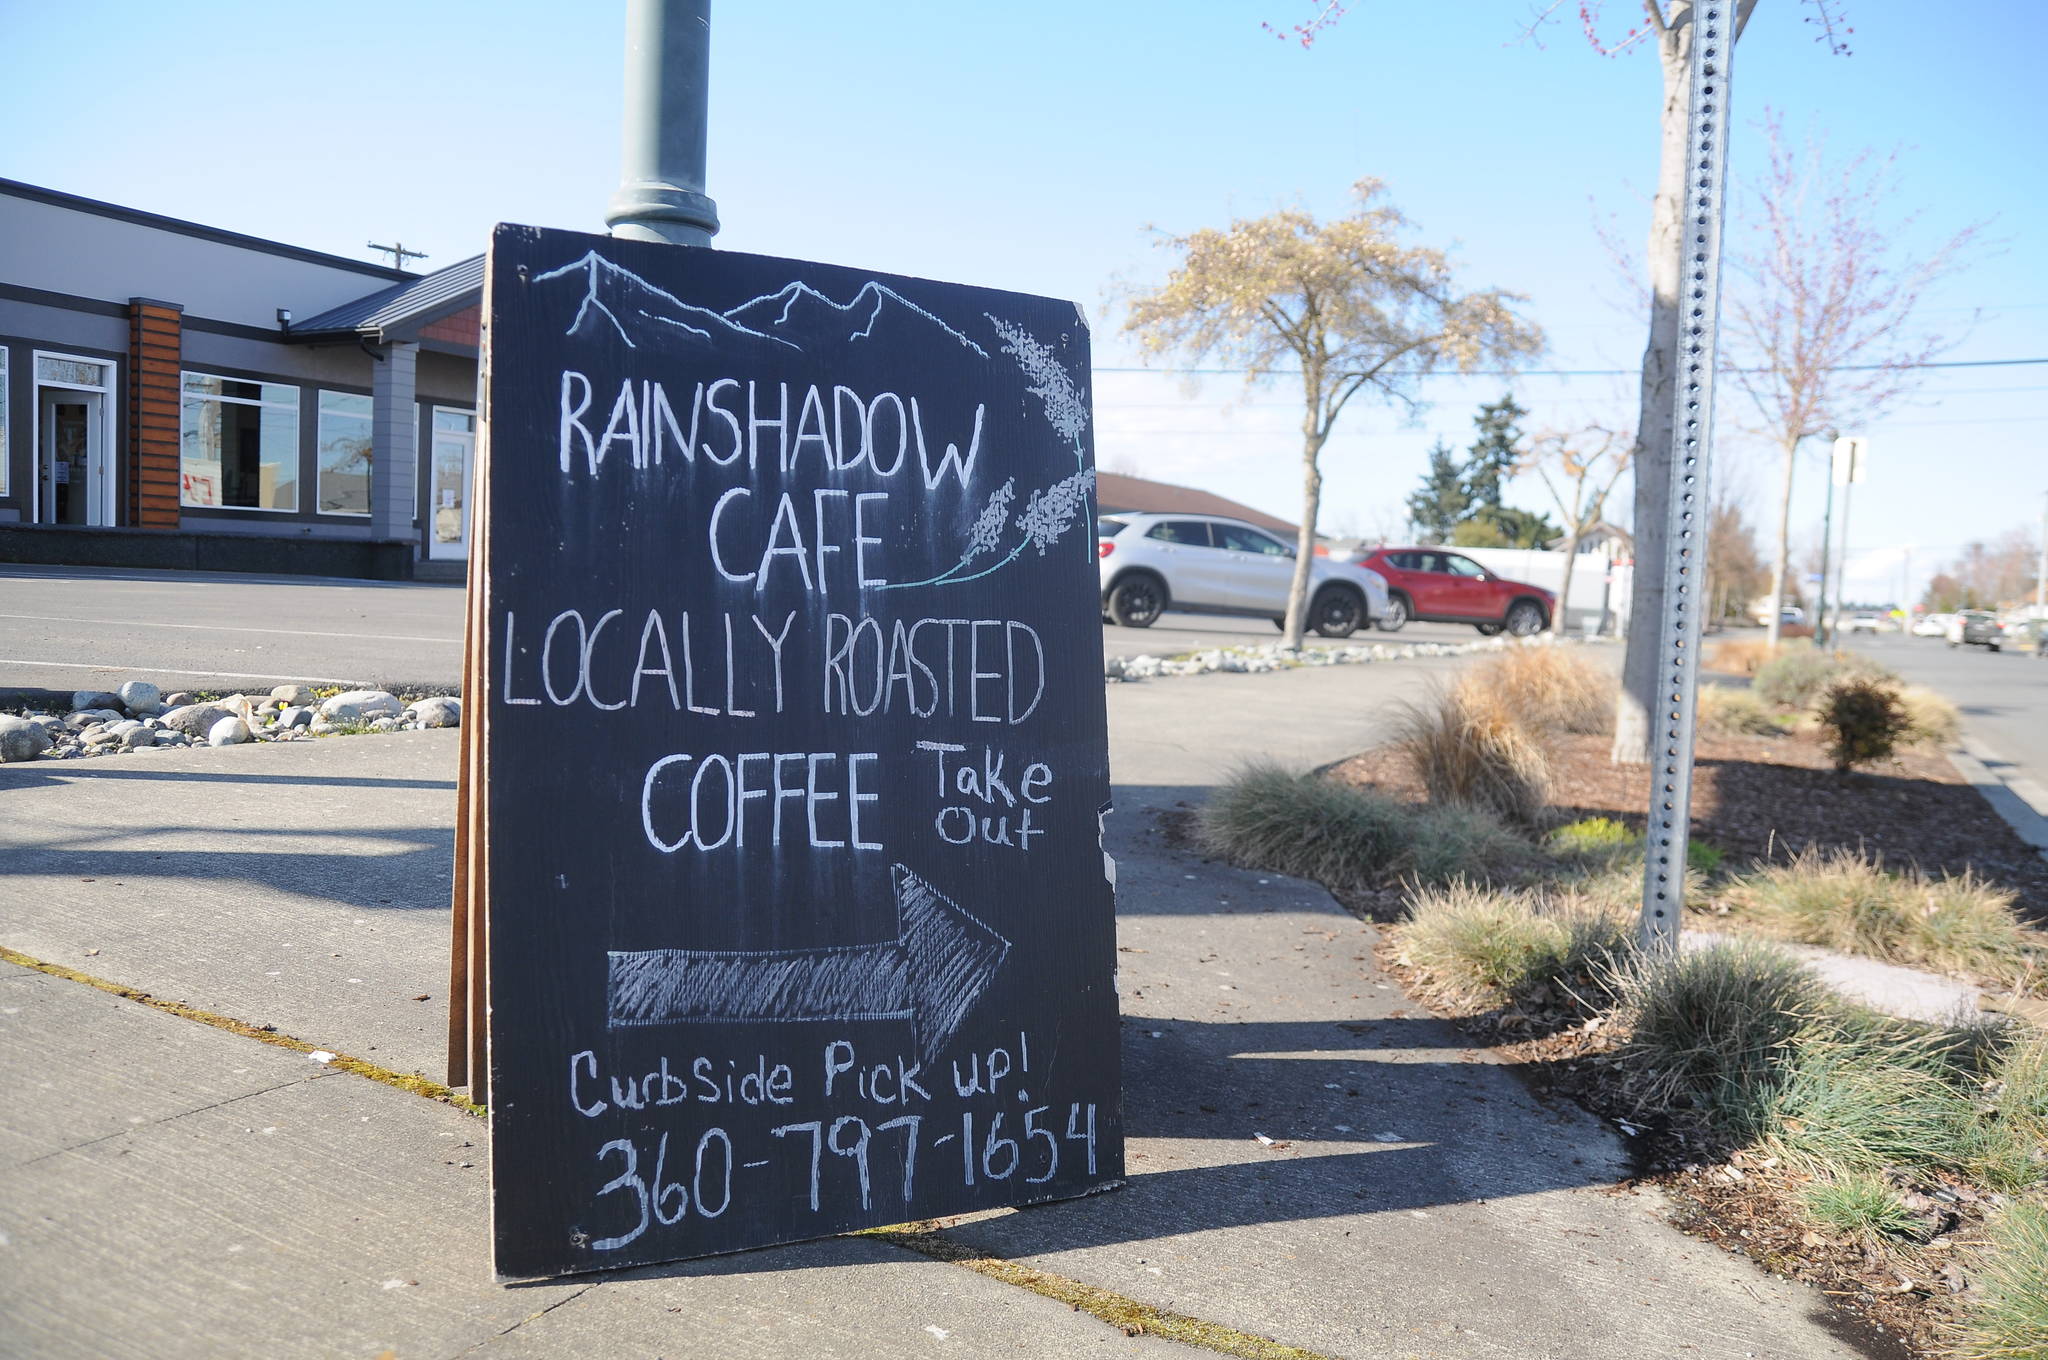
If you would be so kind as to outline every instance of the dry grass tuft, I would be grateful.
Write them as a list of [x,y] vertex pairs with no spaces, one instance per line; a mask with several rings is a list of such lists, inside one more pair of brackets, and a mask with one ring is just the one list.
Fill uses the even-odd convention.
[[1720,641],[1709,647],[1706,656],[1706,668],[1721,673],[1754,676],[1759,668],[1773,656],[1773,650],[1763,638],[1745,638]]
[[1707,684],[1698,689],[1697,722],[1701,731],[1715,735],[1780,735],[1786,730],[1777,720],[1772,708],[1750,690]]
[[1899,690],[1898,699],[1906,714],[1908,722],[1908,740],[1913,743],[1942,747],[1955,745],[1960,733],[1960,715],[1954,703],[1935,691],[1922,686],[1908,685]]
[[1602,734],[1612,730],[1618,682],[1576,650],[1546,645],[1525,645],[1509,649],[1469,672],[1460,684],[1478,687],[1536,731],[1572,734]]
[[1716,907],[1767,933],[1795,941],[1946,973],[1990,977],[2024,986],[2048,960],[2048,938],[2023,926],[2013,909],[2013,893],[1972,876],[1931,878],[1918,872],[1894,873],[1863,853],[1845,850],[1824,853],[1809,847],[1788,862],[1769,865],[1736,879],[1720,896]]
[[1542,745],[1518,719],[1514,710],[1493,690],[1466,682],[1439,690],[1429,702],[1400,706],[1396,746],[1408,756],[1433,802],[1477,808],[1518,826],[1534,826],[1544,814],[1552,782],[1549,758]]

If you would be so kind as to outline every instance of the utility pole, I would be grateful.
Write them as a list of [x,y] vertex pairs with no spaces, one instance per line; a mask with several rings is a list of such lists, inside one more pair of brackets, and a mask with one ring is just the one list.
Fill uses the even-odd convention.
[[[1850,501],[1853,484],[1864,480],[1867,440],[1861,437],[1836,437],[1832,447],[1831,486],[1839,481],[1843,488],[1843,519],[1841,539],[1838,603],[1846,599],[1846,562],[1849,536]],[[1832,640],[1840,632],[1837,627],[1828,634]]]
[[709,0],[627,0],[621,183],[607,208],[606,219],[614,237],[708,247],[719,226],[715,202],[705,194],[708,109]]
[[2040,550],[2037,562],[2036,608],[2048,617],[2048,492],[2044,492]]
[[1833,550],[1832,524],[1835,478],[1832,465],[1827,485],[1824,513],[1820,576],[1814,623],[1814,639],[1816,647],[1824,650],[1828,646],[1827,603],[1830,580],[1830,561]]
[[412,250],[403,246],[401,241],[390,245],[382,245],[369,241],[366,248],[393,256],[393,268],[403,270],[407,259],[424,259],[428,257],[426,252]]

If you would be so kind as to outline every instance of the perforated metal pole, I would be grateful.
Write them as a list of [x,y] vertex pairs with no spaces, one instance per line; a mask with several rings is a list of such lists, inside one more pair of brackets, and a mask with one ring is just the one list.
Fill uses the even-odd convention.
[[1692,6],[1686,174],[1681,220],[1682,264],[1668,523],[1664,608],[1661,625],[1641,939],[1646,951],[1676,950],[1682,922],[1692,780],[1697,666],[1705,592],[1708,488],[1718,313],[1729,67],[1734,45],[1735,0],[1700,0]]
[[709,0],[627,0],[621,183],[605,214],[613,236],[707,247],[719,227],[715,204],[705,193],[708,129]]

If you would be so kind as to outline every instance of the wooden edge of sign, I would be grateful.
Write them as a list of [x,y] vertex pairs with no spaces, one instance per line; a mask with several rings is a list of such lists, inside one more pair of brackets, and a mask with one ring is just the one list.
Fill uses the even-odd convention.
[[464,877],[468,888],[467,953],[467,1074],[470,1100],[485,1107],[490,1103],[489,1038],[489,924],[487,724],[489,720],[488,631],[491,525],[490,323],[491,282],[487,271],[479,380],[479,418],[474,465],[475,507],[472,518],[472,559],[468,612],[475,645],[474,661],[465,671],[466,694],[474,701],[475,722],[464,724],[470,733],[462,774],[471,792],[467,802]]
[[[451,905],[450,945],[447,1002],[447,1085],[460,1088],[468,1084],[469,947],[470,909],[468,863],[471,798],[469,763],[475,725],[482,715],[476,703],[475,666],[478,646],[476,610],[475,526],[472,522],[472,558],[466,572],[465,623],[461,694],[463,713],[459,734]],[[474,521],[475,486],[468,488]]]

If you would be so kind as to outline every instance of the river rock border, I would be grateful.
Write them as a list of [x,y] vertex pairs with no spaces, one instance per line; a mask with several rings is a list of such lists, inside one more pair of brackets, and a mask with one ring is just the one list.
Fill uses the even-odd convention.
[[1358,643],[1290,650],[1281,644],[1211,649],[1169,656],[1147,655],[1105,658],[1105,682],[1128,683],[1155,678],[1221,673],[1268,673],[1327,666],[1369,664],[1429,657],[1459,656],[1531,646],[1579,645],[1592,640],[1563,638],[1545,633],[1522,639],[1495,637],[1464,643],[1423,642],[1402,644]]
[[203,701],[183,692],[166,695],[150,682],[130,681],[115,691],[81,690],[73,694],[69,713],[0,714],[0,764],[40,759],[59,760],[173,748],[303,740],[321,737],[460,726],[461,700],[451,696],[428,696],[408,702],[386,690],[358,689],[323,696],[305,685],[279,685],[264,695],[235,694]]

